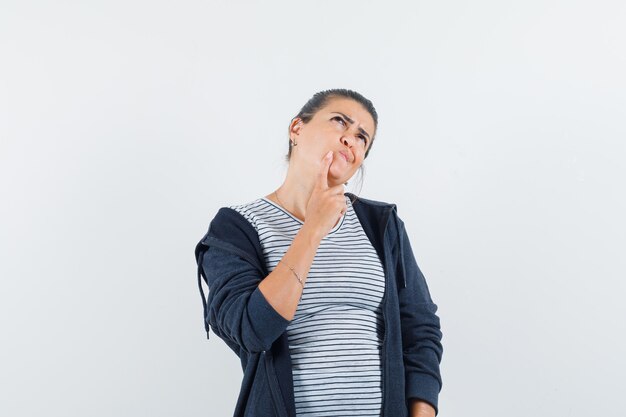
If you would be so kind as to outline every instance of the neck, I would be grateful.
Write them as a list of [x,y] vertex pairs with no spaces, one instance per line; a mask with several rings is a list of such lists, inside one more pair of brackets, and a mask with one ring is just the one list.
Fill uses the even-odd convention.
[[298,172],[294,169],[294,164],[290,164],[286,177],[282,185],[276,191],[279,201],[285,209],[292,213],[296,217],[303,221],[306,217],[306,209],[315,185],[316,178],[314,173]]

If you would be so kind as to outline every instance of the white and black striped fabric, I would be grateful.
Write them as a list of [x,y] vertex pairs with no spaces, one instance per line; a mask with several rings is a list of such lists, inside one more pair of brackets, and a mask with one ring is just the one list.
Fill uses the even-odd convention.
[[[347,195],[347,211],[336,226],[322,239],[305,283],[305,288],[294,318],[287,328],[293,375],[296,412],[298,417],[380,416],[382,395],[381,354],[382,339],[384,331],[381,313],[381,305],[385,284],[382,263],[364,231]],[[257,230],[264,252],[266,264],[270,273],[286,252],[303,222],[269,199],[262,197],[247,204],[230,206],[244,216]]]

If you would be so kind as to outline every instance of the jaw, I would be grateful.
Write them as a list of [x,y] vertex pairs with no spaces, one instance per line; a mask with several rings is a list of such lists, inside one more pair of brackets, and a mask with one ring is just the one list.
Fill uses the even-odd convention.
[[332,186],[342,184],[349,180],[352,176],[353,172],[344,165],[343,167],[338,167],[340,166],[334,167],[332,164],[329,169],[328,176],[328,180],[329,186]]

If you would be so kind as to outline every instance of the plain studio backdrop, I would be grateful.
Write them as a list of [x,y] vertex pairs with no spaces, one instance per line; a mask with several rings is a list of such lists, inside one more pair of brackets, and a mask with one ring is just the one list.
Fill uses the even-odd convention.
[[372,100],[381,118],[376,140],[365,164],[362,190],[357,173],[345,189],[366,198],[397,203],[441,319],[444,347],[439,416],[622,416],[626,345],[625,266],[626,8],[624,1],[469,1],[364,2],[70,1],[3,1],[0,7],[0,250],[0,319],[1,327],[0,416],[232,416],[242,376],[239,360],[218,336],[206,341],[193,251],[219,207],[249,202],[278,188],[286,172],[289,121],[314,92],[330,88],[352,88]]

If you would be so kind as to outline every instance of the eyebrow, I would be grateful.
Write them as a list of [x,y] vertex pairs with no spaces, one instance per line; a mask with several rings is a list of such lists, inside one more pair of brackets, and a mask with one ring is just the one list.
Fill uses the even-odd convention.
[[[331,113],[336,113],[341,115],[346,118],[349,123],[353,125],[354,121],[346,115],[340,112],[333,112]],[[371,141],[370,136],[362,127],[360,127],[358,128],[360,132],[367,136],[368,140],[369,143],[370,139]]]

